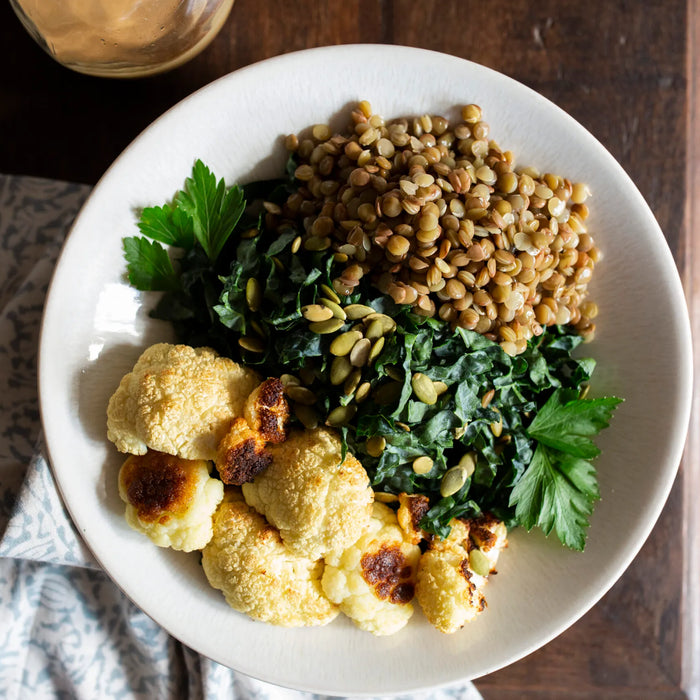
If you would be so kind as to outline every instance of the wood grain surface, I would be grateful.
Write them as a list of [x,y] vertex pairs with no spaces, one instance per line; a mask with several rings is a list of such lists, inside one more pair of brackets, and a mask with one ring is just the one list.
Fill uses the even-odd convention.
[[[698,234],[692,228],[700,213],[700,145],[695,114],[700,106],[700,61],[696,47],[700,37],[700,11],[693,0],[606,1],[518,0],[416,2],[412,0],[287,0],[236,0],[231,16],[213,43],[191,62],[165,75],[125,82],[72,74],[43,53],[23,30],[7,3],[0,3],[0,171],[94,184],[122,149],[156,117],[196,89],[237,68],[282,53],[322,45],[350,43],[390,43],[434,49],[482,63],[519,80],[555,102],[585,126],[612,152],[635,182],[660,223],[685,282],[696,332],[700,332]],[[544,700],[563,698],[633,700],[700,698],[699,563],[698,509],[700,446],[693,430],[681,471],[661,517],[639,555],[620,580],[594,608],[565,633],[525,659],[476,682],[486,700],[522,698]]]

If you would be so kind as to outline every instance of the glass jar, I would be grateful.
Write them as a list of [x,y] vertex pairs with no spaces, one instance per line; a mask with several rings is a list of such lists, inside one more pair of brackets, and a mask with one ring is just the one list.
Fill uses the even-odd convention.
[[202,51],[218,33],[229,14],[234,0],[10,0],[10,4],[29,33],[54,59],[70,69],[90,75],[106,77],[140,77],[165,71],[181,65]]

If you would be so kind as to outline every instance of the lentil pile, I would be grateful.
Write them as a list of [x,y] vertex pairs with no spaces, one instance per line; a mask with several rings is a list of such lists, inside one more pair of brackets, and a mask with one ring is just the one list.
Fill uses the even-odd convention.
[[[489,138],[489,128],[478,105],[463,106],[459,123],[451,125],[445,117],[432,115],[386,121],[364,100],[351,113],[351,124],[346,133],[333,134],[328,125],[315,125],[309,133],[287,137],[286,146],[296,157],[295,178],[301,186],[280,206],[270,204],[269,213],[277,220],[294,220],[304,232],[294,244],[310,251],[332,250],[342,269],[332,282],[339,298],[351,295],[363,276],[397,303],[409,305],[416,314],[438,317],[449,324],[482,333],[510,355],[522,354],[530,337],[541,335],[546,326],[569,325],[588,339],[594,334],[597,305],[587,299],[587,287],[601,254],[586,226],[588,187],[561,176],[515,165],[514,155]],[[325,323],[325,317],[310,323]]]

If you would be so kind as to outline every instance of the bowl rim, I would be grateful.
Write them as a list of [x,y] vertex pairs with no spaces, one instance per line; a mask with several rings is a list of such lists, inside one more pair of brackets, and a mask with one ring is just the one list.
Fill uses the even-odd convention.
[[[632,185],[640,204],[647,213],[665,247],[664,252],[666,263],[675,266],[668,244],[650,209],[637,188],[622,167],[596,138],[556,104],[525,85],[504,74],[472,61],[428,49],[382,44],[347,44],[338,46],[326,46],[300,50],[261,60],[222,76],[196,90],[168,109],[143,130],[122,152],[103,174],[83,204],[71,227],[63,245],[50,283],[42,316],[39,345],[38,380],[41,419],[45,434],[49,463],[64,504],[79,532],[86,536],[73,512],[70,494],[65,494],[60,472],[54,461],[53,423],[49,408],[49,379],[51,368],[47,359],[50,353],[47,343],[51,340],[51,302],[60,283],[61,263],[69,257],[74,240],[71,235],[79,227],[84,213],[91,205],[100,189],[131,153],[138,149],[148,134],[167,125],[168,120],[177,118],[183,106],[201,100],[201,95],[224,89],[235,77],[260,71],[261,67],[276,67],[308,57],[323,61],[325,56],[349,56],[358,51],[372,51],[387,56],[401,53],[430,56],[435,60],[466,64],[499,80],[504,80],[529,93],[530,98],[555,110],[587,139],[606,154],[619,176]],[[586,599],[570,618],[555,626],[533,646],[505,661],[484,667],[484,672],[472,677],[480,677],[515,662],[551,641],[578,620],[602,598],[624,572],[647,540],[666,502],[678,470],[689,425],[692,396],[692,342],[687,305],[681,282],[675,271],[669,292],[682,309],[675,321],[680,335],[681,362],[678,368],[687,388],[679,398],[676,406],[680,421],[669,449],[669,463],[677,464],[675,469],[667,469],[658,487],[658,497],[649,509],[650,517],[638,538],[628,546],[622,559],[618,564],[619,573]],[[102,567],[119,588],[138,606],[132,595],[120,585],[108,568],[104,566],[99,555],[86,538],[86,543]],[[396,692],[418,691],[460,683],[453,678],[444,683],[402,688]],[[327,687],[320,688],[311,683],[306,686],[294,685],[297,689],[330,694],[344,694]],[[373,696],[373,690],[351,689],[354,695]],[[241,669],[244,674],[255,676],[250,670]]]

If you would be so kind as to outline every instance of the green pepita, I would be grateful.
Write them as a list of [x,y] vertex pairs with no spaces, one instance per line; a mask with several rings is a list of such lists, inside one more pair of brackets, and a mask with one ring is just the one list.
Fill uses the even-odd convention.
[[480,549],[472,549],[469,553],[469,566],[477,575],[484,577],[488,576],[490,572],[491,566],[489,559]]
[[447,384],[441,381],[433,381],[433,384],[437,394],[439,396],[446,392],[448,388]]
[[373,344],[370,351],[368,359],[368,364],[370,364],[378,358],[382,351],[384,347],[385,341],[385,337],[379,337]]
[[340,329],[345,323],[343,319],[333,317],[327,320],[309,323],[309,330],[315,333],[322,334],[326,334],[333,333]]
[[312,384],[316,379],[316,374],[314,370],[310,367],[304,367],[299,369],[299,376],[303,384],[308,386]]
[[390,317],[384,314],[374,312],[363,317],[363,323],[372,324],[377,321],[382,331],[381,335],[387,334],[393,332],[396,327],[396,322]]
[[357,407],[351,404],[344,406],[339,406],[333,409],[329,414],[326,421],[326,424],[333,427],[339,427],[348,423],[353,417],[357,409]]
[[474,473],[476,464],[476,457],[474,453],[470,452],[463,455],[460,460],[458,464],[459,467],[465,470],[467,477],[471,476]]
[[250,319],[250,325],[253,330],[256,334],[262,338],[267,338],[267,333],[264,327],[260,324],[254,319]]
[[351,364],[356,367],[362,367],[366,365],[368,360],[372,344],[370,340],[366,338],[362,338],[356,342],[350,352],[349,357]]
[[345,381],[343,386],[343,390],[345,395],[349,396],[353,394],[357,388],[361,380],[361,371],[359,368],[355,368],[349,375]]
[[363,402],[368,397],[371,390],[371,386],[370,382],[362,382],[358,387],[355,393],[355,402],[359,404]]
[[384,368],[388,376],[398,382],[403,382],[404,379],[403,374],[397,367],[390,365]]
[[254,278],[249,278],[246,284],[246,288],[245,292],[247,304],[250,310],[254,312],[259,310],[262,299],[262,289],[258,280]]
[[259,338],[254,337],[250,336],[243,336],[238,339],[239,346],[248,351],[260,354],[265,351],[265,345],[264,341]]
[[301,308],[301,312],[303,317],[310,322],[316,323],[332,319],[333,317],[333,311],[327,307],[320,304],[310,304],[312,305],[307,305]]
[[433,459],[426,455],[418,457],[414,460],[412,464],[412,468],[415,474],[420,475],[426,475],[432,470],[434,463]]
[[343,384],[352,371],[353,369],[349,359],[345,356],[338,356],[340,357],[335,357],[331,364],[330,373],[330,380],[333,385],[336,386]]
[[280,379],[285,387],[292,385],[298,386],[302,383],[300,379],[294,375],[285,373],[280,376]]
[[376,340],[384,335],[383,325],[380,321],[376,319],[369,324],[365,332],[365,337],[370,340]]
[[368,315],[374,313],[374,309],[369,306],[361,304],[350,304],[344,308],[348,318],[352,320],[357,320],[363,318]]
[[386,441],[385,437],[381,436],[373,436],[368,438],[365,445],[365,448],[368,454],[373,457],[378,458],[382,453],[386,447]]
[[334,317],[344,320],[347,318],[346,314],[342,307],[338,303],[333,300],[325,298],[320,298],[319,301],[327,308],[331,310]]
[[294,404],[294,412],[296,416],[306,429],[311,430],[319,426],[320,421],[320,416],[316,410],[310,406],[298,403]]
[[326,237],[310,236],[304,242],[304,246],[305,250],[316,252],[326,250],[331,246],[331,242],[330,238]]
[[353,348],[353,347],[362,337],[362,332],[355,330],[351,330],[343,333],[334,338],[330,346],[330,353],[336,356],[341,356],[348,355]]
[[458,492],[464,485],[467,479],[467,472],[459,465],[448,470],[444,475],[441,482],[440,492],[443,497],[448,497]]
[[313,405],[316,402],[317,398],[314,392],[304,386],[298,385],[290,385],[286,387],[286,392],[289,398],[295,402],[309,406]]
[[329,286],[325,284],[321,284],[320,287],[321,291],[325,294],[326,297],[339,304],[341,300],[335,291]]
[[431,379],[424,374],[420,372],[413,374],[411,382],[414,393],[417,399],[429,405],[435,404],[437,400],[437,392]]
[[395,494],[384,492],[375,492],[374,496],[375,500],[382,503],[393,503],[398,502],[399,499],[397,495]]

